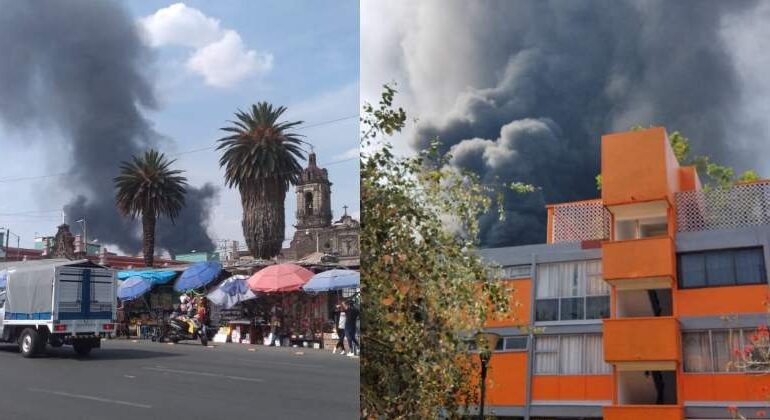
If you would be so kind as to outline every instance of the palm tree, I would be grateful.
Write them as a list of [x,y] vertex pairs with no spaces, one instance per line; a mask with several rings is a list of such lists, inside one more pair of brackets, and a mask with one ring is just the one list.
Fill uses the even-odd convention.
[[169,168],[176,160],[168,160],[163,154],[151,149],[139,157],[133,156],[132,162],[122,162],[120,175],[114,179],[116,190],[116,204],[119,211],[125,216],[137,218],[141,215],[143,230],[143,252],[145,265],[152,268],[154,257],[155,233],[156,218],[164,216],[171,218],[172,222],[179,214],[184,205],[187,182],[186,178],[180,175],[183,171]]
[[299,160],[304,160],[300,136],[290,130],[303,122],[299,121],[289,122],[278,120],[287,109],[283,107],[275,107],[265,101],[251,106],[250,112],[239,111],[234,114],[237,120],[229,121],[232,125],[221,129],[231,134],[220,139],[217,150],[224,150],[219,162],[221,167],[225,167],[225,180],[228,187],[238,187],[240,194],[244,214],[242,222],[243,234],[251,254],[256,258],[269,259],[279,254],[285,236],[285,223],[284,204],[286,193],[290,185],[296,183],[302,170]]

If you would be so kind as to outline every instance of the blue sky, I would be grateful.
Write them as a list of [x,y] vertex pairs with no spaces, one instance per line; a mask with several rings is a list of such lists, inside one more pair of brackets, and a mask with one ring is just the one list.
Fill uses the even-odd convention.
[[[160,109],[144,112],[157,131],[169,138],[164,151],[170,154],[208,147],[221,136],[219,130],[236,110],[262,100],[289,107],[287,119],[304,121],[309,125],[357,115],[359,104],[359,21],[358,0],[330,2],[298,1],[192,1],[176,4],[166,1],[126,1],[120,2],[147,32],[149,45],[155,55],[155,66],[147,70],[154,82]],[[53,234],[60,217],[53,211],[69,201],[71,193],[58,187],[56,177],[0,183],[0,223],[0,227],[7,227],[20,235],[22,246],[32,246],[34,234]],[[237,192],[224,188],[215,150],[178,155],[178,166],[186,171],[191,185],[199,186],[208,181],[220,187],[219,199],[210,219],[209,234],[216,239],[236,239],[242,242],[240,201]],[[18,142],[20,134],[0,128],[0,148],[3,158],[0,164],[0,180],[65,172],[68,166],[44,153],[41,142]],[[357,117],[300,130],[314,146],[320,163],[337,162],[357,155],[359,137]],[[327,166],[333,186],[332,206],[335,218],[341,216],[343,204],[357,217],[359,213],[359,166],[355,159]],[[286,203],[287,237],[293,232],[295,204],[293,190],[289,190]],[[240,69],[217,60],[216,54],[241,54],[249,64]],[[99,232],[89,232],[89,237],[99,237]]]

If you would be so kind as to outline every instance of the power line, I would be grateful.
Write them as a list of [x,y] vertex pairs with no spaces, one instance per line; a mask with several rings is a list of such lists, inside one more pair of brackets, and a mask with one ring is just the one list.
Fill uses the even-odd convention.
[[[71,172],[63,172],[59,173],[33,176],[5,178],[0,178],[0,184],[14,182],[50,178],[70,175],[73,173]],[[296,131],[317,127],[334,123],[360,117],[357,115],[352,115],[329,120],[323,121],[305,126],[297,127]],[[189,150],[169,155],[173,157],[214,149],[217,144],[207,147]],[[340,162],[334,162],[326,165],[334,164]]]

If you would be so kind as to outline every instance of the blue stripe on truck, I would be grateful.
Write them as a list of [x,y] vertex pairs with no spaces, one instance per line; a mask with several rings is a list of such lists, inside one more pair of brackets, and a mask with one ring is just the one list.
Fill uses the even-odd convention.
[[49,320],[53,317],[51,312],[39,312],[37,313],[5,313],[5,319],[10,320]]

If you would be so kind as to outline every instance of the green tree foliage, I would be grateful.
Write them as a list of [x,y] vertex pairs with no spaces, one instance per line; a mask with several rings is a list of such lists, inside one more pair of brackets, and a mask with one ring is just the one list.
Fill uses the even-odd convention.
[[[731,167],[718,164],[712,161],[710,157],[701,155],[695,156],[690,155],[691,149],[690,140],[679,131],[675,131],[669,134],[669,141],[675,156],[680,164],[684,166],[695,165],[699,175],[705,175],[706,188],[713,186],[724,188],[729,187],[739,182],[746,182],[759,180],[761,178],[755,170],[748,170],[735,177],[735,170]],[[597,189],[601,190],[602,182],[601,174],[597,174],[596,179]],[[632,126],[631,131],[637,131],[645,129],[642,125]]]
[[[482,185],[476,176],[460,172],[446,165],[449,156],[439,156],[435,142],[431,149],[410,157],[398,157],[387,138],[403,129],[407,117],[404,110],[393,108],[394,89],[386,85],[378,106],[364,105],[362,121],[362,267],[363,283],[362,328],[361,389],[362,415],[367,418],[437,418],[442,409],[451,414],[476,401],[477,388],[473,378],[479,367],[473,356],[468,353],[468,342],[461,338],[462,334],[479,330],[488,317],[507,313],[511,305],[509,294],[502,283],[494,281],[492,271],[475,252],[479,216],[492,208],[493,187]],[[506,187],[521,192],[531,191],[532,186],[516,183]]]
[[118,209],[123,215],[136,218],[141,216],[143,229],[143,251],[145,266],[152,267],[154,260],[155,226],[157,218],[164,216],[174,219],[184,206],[187,182],[185,177],[181,175],[184,171],[171,169],[175,160],[168,160],[164,155],[155,150],[149,150],[141,156],[134,156],[131,162],[122,162],[120,175],[114,179],[116,190],[116,204]]
[[304,159],[302,152],[300,136],[292,131],[301,121],[288,122],[279,120],[286,111],[285,107],[275,107],[265,101],[252,106],[249,112],[238,111],[230,126],[220,129],[230,134],[218,140],[219,144],[217,150],[223,151],[219,161],[221,167],[225,168],[225,181],[228,187],[237,187],[240,193],[243,211],[242,229],[249,252],[256,258],[269,259],[279,254],[285,235],[285,212],[284,205],[286,193],[290,185],[296,183],[302,171],[299,161]]

